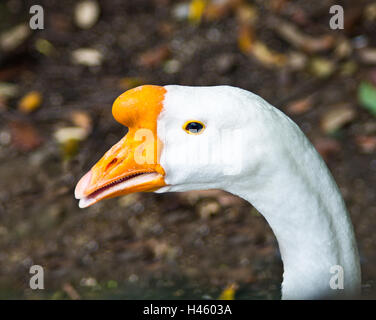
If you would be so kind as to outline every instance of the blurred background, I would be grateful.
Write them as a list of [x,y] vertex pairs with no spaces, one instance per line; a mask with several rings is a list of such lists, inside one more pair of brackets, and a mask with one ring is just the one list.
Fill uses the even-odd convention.
[[[181,299],[192,298],[279,299],[282,267],[276,241],[264,218],[247,202],[221,191],[192,192],[177,194],[134,194],[101,202],[87,209],[79,210],[73,191],[78,179],[115,143],[126,133],[126,129],[114,121],[111,114],[112,101],[125,90],[143,84],[217,85],[226,84],[253,91],[289,115],[302,128],[326,161],[342,191],[354,224],[361,257],[364,297],[375,297],[376,255],[376,1],[210,0],[171,0],[41,1],[2,0],[0,4],[0,299],[84,299],[91,298],[134,299],[149,298]],[[45,273],[45,290],[31,290],[29,268],[35,264],[43,266]],[[345,13],[344,30],[331,30],[329,8],[335,4],[342,5]],[[44,8],[44,30],[31,30],[29,9],[36,3]]]

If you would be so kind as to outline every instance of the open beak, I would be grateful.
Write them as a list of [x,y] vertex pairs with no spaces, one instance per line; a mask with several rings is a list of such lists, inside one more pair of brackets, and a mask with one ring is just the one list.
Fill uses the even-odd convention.
[[161,105],[165,88],[156,86],[143,86],[143,87],[130,90],[121,95],[115,102],[113,106],[113,114],[116,120],[129,127],[129,132],[105,154],[80,180],[75,189],[75,197],[80,200],[79,207],[85,208],[101,200],[131,193],[138,192],[154,191],[166,185],[164,181],[164,171],[159,162],[159,153],[161,145],[156,133],[158,115],[161,109]]

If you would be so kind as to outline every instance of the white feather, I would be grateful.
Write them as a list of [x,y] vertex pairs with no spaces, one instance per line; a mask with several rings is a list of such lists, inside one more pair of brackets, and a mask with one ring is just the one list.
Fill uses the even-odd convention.
[[[273,230],[278,241],[284,266],[284,278],[282,286],[282,298],[287,299],[303,299],[322,298],[335,296],[347,297],[359,294],[360,286],[360,271],[358,253],[351,221],[337,186],[325,164],[312,145],[294,122],[281,112],[256,95],[242,89],[226,86],[206,87],[166,86],[166,93],[163,110],[158,120],[158,136],[163,142],[161,164],[166,173],[165,181],[170,186],[162,188],[157,192],[195,190],[217,188],[225,190],[241,197],[253,204],[264,216]],[[329,283],[332,276],[329,269],[335,265],[340,265],[344,271],[344,290],[331,290]],[[188,120],[199,120],[206,125],[205,131],[198,135],[187,134],[181,127]]]

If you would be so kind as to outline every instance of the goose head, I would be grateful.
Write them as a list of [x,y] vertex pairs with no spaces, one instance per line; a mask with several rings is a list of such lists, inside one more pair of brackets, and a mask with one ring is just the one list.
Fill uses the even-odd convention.
[[77,184],[75,192],[76,198],[80,200],[80,207],[86,207],[104,199],[139,191],[154,191],[158,192],[199,190],[217,188],[225,190],[236,181],[238,185],[246,177],[255,175],[265,159],[268,147],[265,143],[265,136],[269,134],[264,121],[260,121],[263,114],[262,109],[266,107],[261,103],[257,96],[241,89],[227,86],[201,87],[171,86],[157,86],[146,85],[129,90],[119,96],[114,102],[112,112],[115,119],[128,128],[127,134],[105,154]]
[[[81,208],[89,206],[101,200],[135,192],[158,192],[212,189],[222,189],[246,199],[263,215],[276,235],[284,267],[284,278],[282,286],[282,297],[286,299],[320,298],[334,295],[351,296],[358,294],[360,286],[360,271],[358,254],[351,222],[342,197],[334,180],[322,159],[297,125],[280,111],[255,94],[238,88],[226,86],[204,87],[169,86],[154,86],[146,85],[127,91],[115,100],[112,111],[115,119],[128,128],[127,134],[105,154],[77,184],[75,194]],[[330,285],[332,267],[343,269],[345,291],[335,291]]]

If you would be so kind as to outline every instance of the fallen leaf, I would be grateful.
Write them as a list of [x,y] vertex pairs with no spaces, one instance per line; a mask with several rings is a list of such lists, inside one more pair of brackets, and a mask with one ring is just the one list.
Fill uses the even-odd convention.
[[204,0],[191,0],[189,7],[189,9],[188,18],[191,23],[197,24],[201,21],[206,5],[206,1]]
[[257,21],[258,17],[258,12],[257,8],[253,5],[247,4],[242,4],[237,6],[236,15],[239,24],[244,25],[244,24],[249,25],[255,25]]
[[27,122],[21,121],[13,121],[9,123],[12,145],[17,149],[26,152],[31,151],[37,148],[42,144],[43,140],[34,126]]
[[237,38],[238,42],[238,46],[241,52],[248,55],[251,55],[264,65],[268,67],[281,67],[285,65],[287,61],[287,57],[285,55],[272,50],[264,43],[256,39],[254,32],[254,27],[257,21],[258,16],[258,12],[256,8],[251,5],[242,5],[237,8],[237,20],[239,21],[238,36]]
[[305,97],[305,98],[298,100],[294,101],[287,105],[286,110],[289,113],[293,115],[298,115],[306,112],[311,109],[313,104],[313,100],[312,97]]
[[75,50],[72,52],[72,56],[73,62],[79,64],[91,67],[97,66],[101,65],[103,60],[103,56],[98,50],[90,48],[82,48]]
[[170,51],[167,45],[162,45],[148,50],[142,54],[141,55],[138,60],[138,64],[144,67],[151,68],[151,67],[155,67],[159,65],[166,59],[167,59],[170,54]]
[[7,99],[8,98],[13,98],[18,95],[19,90],[18,86],[15,84],[10,83],[0,82],[0,97]]
[[90,1],[81,1],[76,5],[74,14],[75,22],[77,26],[83,29],[89,29],[95,25],[98,19],[100,13],[100,9],[99,5],[97,1],[92,0]]
[[265,44],[259,41],[256,41],[252,47],[251,51],[253,56],[264,65],[270,67],[281,67],[285,65],[287,60],[287,57],[283,54],[276,52],[272,50]]
[[65,283],[62,288],[64,292],[68,295],[70,299],[75,300],[80,300],[81,298],[77,291],[75,289],[71,284],[67,283]]
[[313,53],[325,51],[333,47],[335,40],[334,36],[330,35],[324,35],[315,37],[305,34],[301,31],[294,25],[290,23],[276,18],[272,18],[270,24],[279,35],[292,45],[301,50],[311,53]]
[[73,140],[80,141],[84,140],[87,136],[87,132],[84,128],[80,127],[65,127],[57,130],[54,135],[57,141],[62,144],[66,143],[68,141]]
[[28,93],[19,101],[18,108],[21,112],[25,113],[29,113],[39,108],[42,102],[42,96],[40,92],[36,91],[32,91]]
[[174,59],[169,59],[171,60],[167,60],[163,68],[164,72],[169,73],[167,74],[172,74],[176,73],[180,70],[181,66],[180,62],[178,60]]
[[218,202],[214,200],[207,200],[200,204],[199,203],[198,211],[201,218],[205,219],[209,218],[209,217],[217,214],[220,212],[221,208]]
[[231,12],[233,8],[237,7],[243,1],[239,0],[218,0],[216,1],[209,1],[205,9],[204,15],[207,20],[212,21],[218,20],[226,16]]
[[300,52],[292,51],[293,52],[289,52],[287,56],[287,64],[290,69],[295,70],[301,70],[305,68],[308,60],[306,55]]
[[372,153],[376,152],[376,136],[367,136],[364,135],[356,137],[356,142],[360,148],[363,153],[371,154]]
[[238,290],[238,285],[234,283],[229,285],[222,291],[222,292],[219,297],[219,300],[233,300],[235,299],[235,295],[237,288]]
[[335,55],[340,59],[348,57],[351,55],[353,49],[351,45],[350,41],[345,38],[340,38],[337,40],[337,44],[335,50]]
[[11,51],[15,49],[21,45],[28,37],[31,33],[31,29],[29,28],[28,24],[20,24],[7,31],[3,32],[5,33],[0,34],[0,49],[4,51]]
[[353,109],[350,104],[341,104],[330,106],[324,114],[321,119],[321,128],[326,134],[330,134],[341,128],[346,124],[350,123],[354,119],[356,114],[354,109]]
[[254,36],[252,28],[247,25],[241,25],[238,30],[238,46],[241,52],[245,54],[249,54],[252,52],[252,48],[254,40]]
[[376,64],[376,48],[364,48],[357,51],[360,59],[363,63],[370,64]]
[[182,2],[183,3],[179,3],[174,6],[172,12],[174,18],[178,20],[185,20],[188,18],[190,10],[190,5],[191,4]]
[[92,126],[92,120],[87,112],[83,111],[74,111],[71,113],[71,117],[73,124],[79,127],[84,129],[87,135],[91,132]]
[[92,277],[87,277],[89,278],[82,278],[80,281],[80,285],[86,287],[97,287],[98,285],[98,283],[96,279]]
[[236,12],[236,16],[239,24],[238,31],[238,46],[241,52],[248,54],[252,53],[253,47],[255,41],[254,28],[257,18],[257,11],[254,6],[248,5],[242,5],[237,8]]
[[376,21],[376,3],[372,3],[368,5],[367,5],[364,11],[364,15],[366,19],[367,20],[372,21]]
[[39,38],[38,38],[35,43],[35,47],[37,51],[46,56],[49,56],[53,54],[56,50],[52,43],[45,39]]
[[60,145],[62,155],[64,160],[68,160],[72,158],[77,154],[79,147],[79,142],[87,138],[88,134],[87,129],[80,127],[64,127],[66,128],[61,128],[56,131],[54,135],[55,139],[57,140]]
[[315,57],[317,58],[312,58],[310,61],[309,69],[311,73],[315,76],[319,78],[326,78],[333,74],[335,70],[336,66],[334,62],[328,59],[319,57]]
[[372,114],[376,117],[376,87],[371,84],[371,83],[363,81],[359,86],[358,89],[358,97],[360,104]]
[[225,74],[229,72],[235,68],[236,64],[236,56],[232,54],[226,53],[218,55],[215,59],[215,70],[220,74]]

